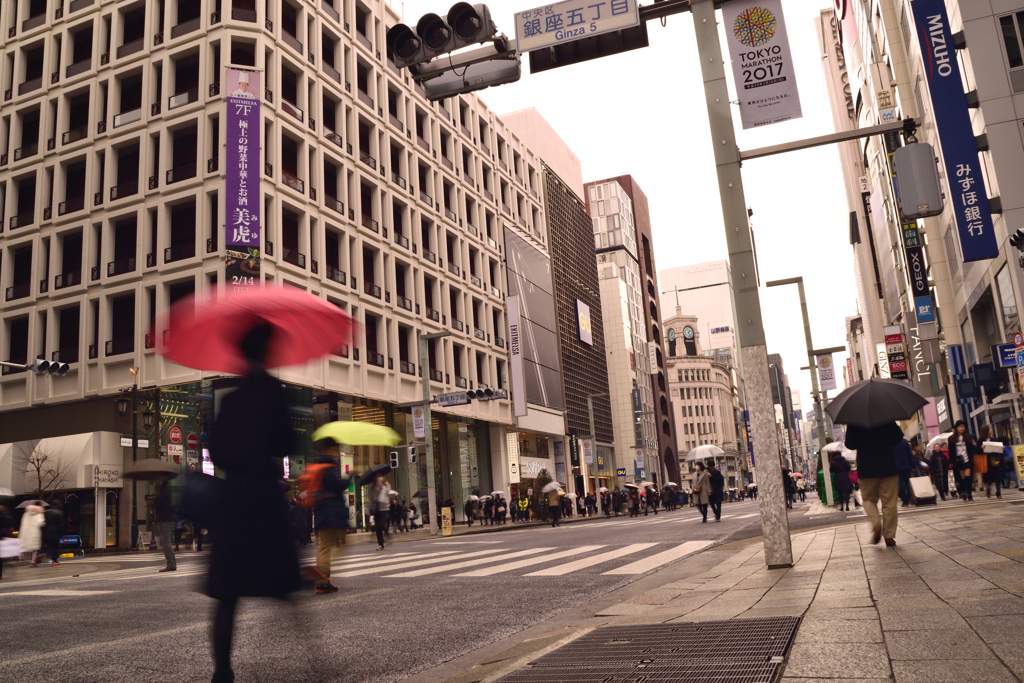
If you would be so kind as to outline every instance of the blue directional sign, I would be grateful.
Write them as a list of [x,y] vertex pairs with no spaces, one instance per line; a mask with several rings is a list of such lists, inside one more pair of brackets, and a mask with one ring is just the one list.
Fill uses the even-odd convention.
[[1016,365],[1019,367],[1024,367],[1024,351],[1016,351]]
[[1018,364],[1016,347],[1012,344],[992,345],[992,354],[993,360],[997,367],[1002,368],[1007,368],[1016,367]]

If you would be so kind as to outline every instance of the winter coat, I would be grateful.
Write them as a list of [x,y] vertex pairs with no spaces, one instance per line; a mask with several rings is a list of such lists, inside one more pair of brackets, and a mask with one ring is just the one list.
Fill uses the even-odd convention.
[[948,492],[948,482],[949,458],[940,450],[938,451],[933,451],[930,458],[930,475],[933,485],[937,491],[944,494]]
[[987,460],[987,470],[982,477],[985,484],[990,484],[1003,481],[1004,475],[1003,463],[1004,455],[1001,451],[1000,453],[986,453],[985,456]]
[[[962,438],[954,432],[954,434],[948,438],[948,447],[949,459],[956,474],[957,479],[961,479],[961,474],[963,470],[971,470],[971,475],[973,475],[973,457],[978,450],[978,445],[974,438],[969,434],[965,432]],[[962,439],[966,446],[966,456],[959,455],[957,446]]]
[[[692,485],[694,491],[693,496],[693,500],[695,504],[704,505],[709,503],[711,488],[712,487],[710,477],[706,471],[695,473],[695,476]],[[700,492],[695,492],[698,486],[700,487]]]
[[314,518],[316,529],[347,529],[349,525],[349,509],[347,503],[347,493],[349,486],[349,480],[340,476],[339,468],[332,458],[320,456],[314,459],[314,464],[323,464],[330,465],[323,472],[321,480],[321,490],[315,493]]
[[894,450],[903,440],[903,433],[897,423],[892,422],[869,429],[853,425],[848,425],[845,442],[846,447],[857,452],[858,479],[881,478],[898,475],[895,459]]
[[27,507],[21,519],[18,538],[19,538],[21,547],[21,552],[26,553],[40,549],[42,546],[42,537],[41,530],[44,524],[44,515],[42,506],[31,505]]
[[723,498],[724,484],[724,478],[721,472],[716,468],[709,473],[709,478],[711,486],[711,496],[710,500],[714,502],[721,502]]
[[830,463],[830,469],[835,478],[835,487],[837,491],[853,491],[853,485],[850,477],[851,467],[848,461],[841,454],[837,453],[832,459]]
[[63,533],[65,516],[61,509],[53,506],[45,510],[44,515],[44,525],[41,532],[43,542],[58,540]]
[[215,538],[205,594],[219,600],[241,597],[282,597],[299,589],[300,582],[297,552],[292,536],[287,503],[280,482],[283,476],[282,458],[291,452],[294,434],[289,417],[287,399],[279,380],[257,369],[247,376],[236,391],[224,396],[211,435],[210,453],[213,464],[225,472],[213,528]]
[[14,523],[13,516],[4,507],[0,507],[0,539],[10,537],[12,534]]
[[909,441],[904,437],[899,444],[893,450],[894,458],[897,470],[911,470],[917,468],[917,460],[914,456]]
[[367,505],[371,514],[378,512],[390,513],[390,500],[387,502],[380,501],[381,489],[388,490],[388,484],[386,481],[379,483],[375,480],[368,486],[367,493]]

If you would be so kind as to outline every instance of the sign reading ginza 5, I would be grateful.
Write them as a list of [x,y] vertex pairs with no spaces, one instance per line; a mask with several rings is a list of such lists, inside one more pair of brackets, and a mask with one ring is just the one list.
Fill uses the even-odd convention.
[[572,42],[588,37],[637,26],[640,21],[636,0],[568,0],[518,12],[515,16],[517,51],[522,53]]
[[741,121],[744,129],[762,126],[802,117],[802,113],[784,19],[780,0],[735,0],[723,5],[722,9],[730,55],[740,102]]
[[228,68],[226,74],[227,93],[226,106],[226,177],[225,200],[226,212],[225,235],[225,281],[232,290],[257,285],[260,279],[261,194],[260,189],[261,165],[260,160],[261,118],[259,94],[261,73],[257,72]]
[[998,256],[998,246],[994,233],[991,213],[975,139],[944,0],[916,0],[911,3],[922,53],[946,175],[964,262],[994,258]]

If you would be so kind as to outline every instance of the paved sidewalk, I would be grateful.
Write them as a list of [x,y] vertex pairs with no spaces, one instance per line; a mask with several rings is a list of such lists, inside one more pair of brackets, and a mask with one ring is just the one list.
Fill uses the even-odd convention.
[[793,536],[794,566],[787,569],[767,570],[760,540],[742,541],[706,551],[623,589],[603,607],[540,625],[476,658],[462,662],[463,673],[456,676],[450,665],[442,676],[452,682],[491,681],[598,626],[702,621],[778,616],[803,616],[782,674],[782,683],[810,683],[847,681],[908,683],[1018,681],[1024,677],[1024,507],[1004,500],[996,504],[945,508],[901,518],[895,548],[870,544],[867,524],[845,525]]

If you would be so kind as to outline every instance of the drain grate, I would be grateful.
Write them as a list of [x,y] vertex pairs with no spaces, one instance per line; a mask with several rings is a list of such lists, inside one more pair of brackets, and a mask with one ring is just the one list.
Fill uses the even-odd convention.
[[702,683],[772,683],[792,641],[799,621],[798,617],[772,617],[768,618],[662,625],[613,626],[598,629],[531,662],[530,667],[500,678],[500,683],[637,683],[667,681]]

